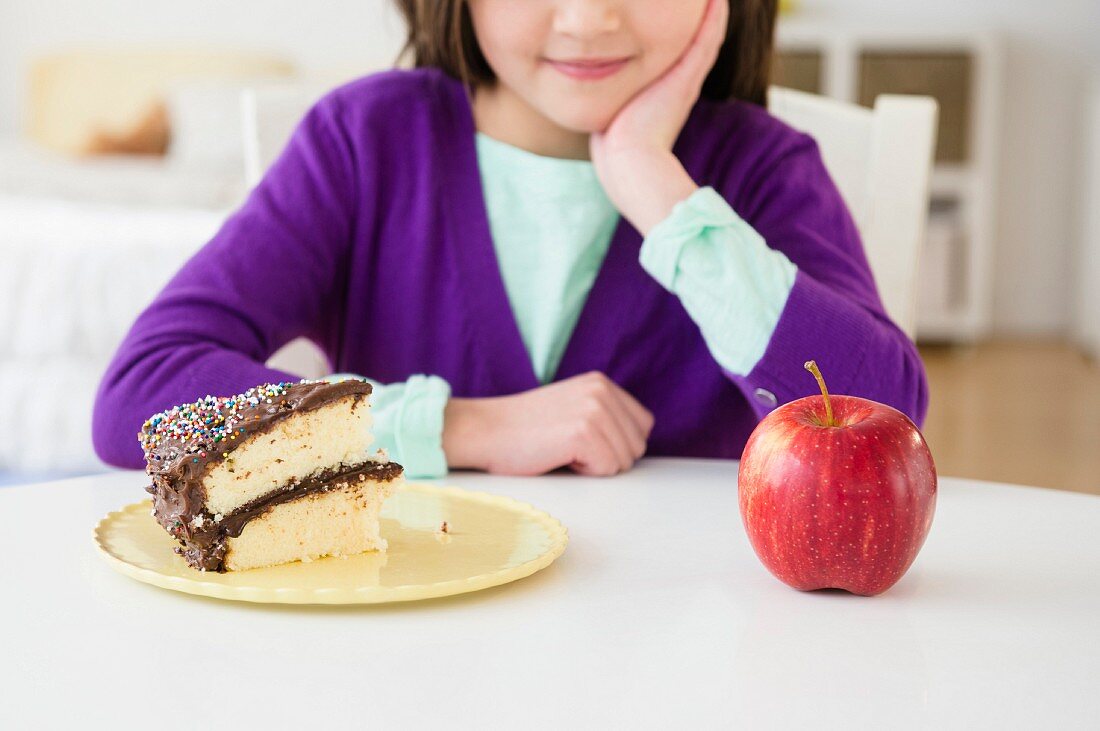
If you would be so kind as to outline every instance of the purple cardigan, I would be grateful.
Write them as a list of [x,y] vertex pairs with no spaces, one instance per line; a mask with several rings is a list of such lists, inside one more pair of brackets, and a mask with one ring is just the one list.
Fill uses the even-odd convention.
[[[295,337],[308,336],[327,353],[334,371],[360,373],[388,384],[421,373],[443,376],[458,397],[485,397],[518,392],[539,386],[510,308],[493,249],[479,177],[472,112],[462,85],[436,70],[387,72],[357,80],[330,93],[307,114],[277,162],[212,240],[190,260],[137,319],[101,380],[93,418],[93,443],[102,460],[122,467],[144,466],[136,435],[144,420],[157,411],[207,395],[231,395],[263,382],[297,379],[263,364],[270,355]],[[626,221],[620,223],[556,374],[558,380],[592,370],[602,371],[646,405],[656,415],[648,454],[738,458],[754,425],[775,406],[818,390],[802,363],[815,358],[835,393],[863,396],[893,405],[921,424],[928,405],[923,365],[914,346],[884,313],[857,231],[809,136],[796,132],[752,104],[698,102],[674,149],[696,183],[713,186],[749,224],[799,268],[795,284],[764,356],[747,377],[722,372],[680,302],[647,274],[637,261],[642,238]]]

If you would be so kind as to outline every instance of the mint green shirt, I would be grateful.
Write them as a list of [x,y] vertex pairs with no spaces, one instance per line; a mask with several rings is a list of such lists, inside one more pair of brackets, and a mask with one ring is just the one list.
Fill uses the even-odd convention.
[[[551,382],[609,246],[620,216],[600,185],[591,162],[543,157],[477,134],[477,154],[491,234],[506,291],[534,370],[543,384]],[[678,296],[699,329],[715,360],[730,373],[746,375],[763,355],[794,283],[796,268],[785,255],[772,249],[712,188],[703,188],[678,205],[643,241],[639,262],[661,285]],[[442,445],[443,414],[451,387],[440,377],[416,375],[405,382],[385,385],[373,381],[372,411],[377,445],[387,449],[410,477],[439,477],[448,472]]]
[[543,157],[498,141],[479,133],[475,140],[493,243],[507,293],[536,375],[543,384],[551,382],[607,251],[620,216],[601,186],[591,161]]

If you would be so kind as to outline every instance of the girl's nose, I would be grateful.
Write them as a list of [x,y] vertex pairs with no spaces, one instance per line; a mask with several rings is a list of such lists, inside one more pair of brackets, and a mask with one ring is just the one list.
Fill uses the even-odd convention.
[[584,40],[617,31],[621,24],[621,15],[618,1],[607,0],[560,0],[556,5],[553,24],[554,32]]

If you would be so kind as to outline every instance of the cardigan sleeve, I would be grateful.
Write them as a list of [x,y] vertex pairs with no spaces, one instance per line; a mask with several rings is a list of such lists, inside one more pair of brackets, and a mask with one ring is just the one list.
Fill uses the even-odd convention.
[[[759,419],[778,405],[818,392],[815,381],[803,368],[806,360],[816,360],[834,393],[861,396],[893,406],[921,425],[927,412],[928,392],[924,368],[915,346],[885,313],[857,230],[845,204],[825,168],[815,141],[799,134],[798,142],[752,180],[738,181],[725,196],[731,207],[724,217],[712,200],[705,205],[709,215],[679,213],[680,220],[694,221],[695,231],[681,230],[662,256],[650,253],[654,276],[667,279],[701,330],[716,361],[743,392]],[[661,242],[645,243],[657,250]]]
[[771,338],[794,282],[797,269],[783,253],[769,247],[760,235],[733,211],[729,204],[711,187],[703,187],[674,207],[673,212],[647,235],[640,250],[640,264],[663,286],[678,297],[689,315],[698,326],[712,356],[728,373],[742,375],[749,373],[762,356]]
[[324,344],[339,315],[344,268],[351,237],[355,188],[350,147],[341,126],[335,97],[330,96],[316,105],[299,124],[284,151],[238,211],[231,215],[213,239],[185,264],[132,325],[101,380],[94,407],[92,429],[93,444],[102,461],[121,467],[142,468],[144,460],[136,436],[144,420],[154,413],[210,394],[225,395],[241,392],[256,384],[299,379],[263,364],[280,346],[301,335]]

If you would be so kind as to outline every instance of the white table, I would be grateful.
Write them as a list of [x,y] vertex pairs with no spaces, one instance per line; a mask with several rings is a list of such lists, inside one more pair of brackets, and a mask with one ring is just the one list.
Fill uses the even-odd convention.
[[375,608],[275,607],[201,599],[146,586],[116,573],[95,553],[90,532],[103,513],[143,498],[144,474],[129,473],[0,490],[0,553],[5,561],[0,639],[0,728],[102,724],[120,728],[333,727],[339,723],[364,728],[689,728],[1096,728],[1100,721],[1100,499],[1091,496],[942,478],[937,514],[928,542],[910,572],[885,595],[868,599],[837,592],[800,593],[777,582],[759,563],[747,542],[736,504],[736,462],[646,460],[630,474],[605,481],[562,475],[527,480],[460,474],[447,481],[531,501],[560,518],[570,530],[571,544],[554,566],[521,582],[464,597]]

